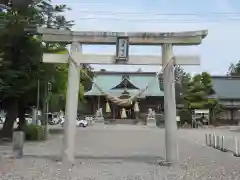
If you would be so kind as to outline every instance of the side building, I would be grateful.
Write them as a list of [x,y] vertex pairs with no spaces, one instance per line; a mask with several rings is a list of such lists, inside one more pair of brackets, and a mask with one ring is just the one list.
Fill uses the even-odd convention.
[[[148,112],[149,107],[157,113],[162,113],[163,109],[164,97],[164,93],[160,89],[158,78],[156,77],[156,73],[148,72],[117,72],[101,71],[95,73],[94,80],[91,90],[85,93],[85,97],[88,101],[88,108],[89,114],[95,114],[97,109],[101,108],[105,119],[117,120],[121,119],[121,112],[122,108],[113,103],[109,102],[101,91],[102,91],[106,94],[122,99],[125,99],[133,96],[137,96],[137,100],[140,112],[139,113],[140,119],[146,119],[146,115]],[[133,107],[129,107],[131,108],[126,109],[127,119],[136,119]],[[106,107],[107,101],[110,106],[111,112],[106,112]]]
[[213,89],[214,89],[216,97],[218,98],[223,108],[223,112],[219,115],[217,122],[221,124],[238,124],[240,121],[240,76],[212,76]]

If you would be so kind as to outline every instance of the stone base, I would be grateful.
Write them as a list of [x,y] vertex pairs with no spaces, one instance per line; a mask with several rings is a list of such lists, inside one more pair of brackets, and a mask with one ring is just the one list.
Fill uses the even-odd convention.
[[133,125],[138,123],[136,119],[105,119],[104,123],[107,124],[128,124]]
[[23,148],[25,136],[25,133],[22,131],[14,131],[13,136],[13,157],[18,158],[24,157],[23,156]]
[[158,165],[163,166],[172,166],[173,164],[173,163],[165,161],[160,161],[159,160]]

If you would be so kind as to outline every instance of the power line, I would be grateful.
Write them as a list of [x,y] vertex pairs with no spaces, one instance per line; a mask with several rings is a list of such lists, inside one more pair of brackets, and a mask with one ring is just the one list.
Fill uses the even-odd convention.
[[[144,18],[142,19],[141,17],[140,20],[173,20],[181,20],[198,19],[213,19],[217,20],[232,19],[238,19],[240,18],[240,14],[237,16],[208,16],[204,17],[190,16],[170,16],[166,15],[160,16],[144,16]],[[120,16],[112,14],[113,15],[109,15],[91,14],[87,14],[82,17],[79,18],[93,18],[106,19],[104,18],[111,19],[125,19],[123,18],[131,19],[133,18],[139,20],[139,18],[140,16],[135,17],[133,16]],[[146,17],[150,17],[151,18],[146,18]]]
[[158,16],[199,16],[197,17],[206,16],[240,16],[240,12],[228,12],[230,13],[222,12],[208,12],[190,13],[156,13],[138,12],[124,12],[106,11],[92,11],[84,9],[80,10],[77,12],[84,13],[89,13],[99,15],[141,15]]
[[155,23],[198,23],[203,22],[201,23],[212,22],[239,22],[240,20],[240,16],[237,18],[219,19],[154,19],[129,19],[109,17],[110,18],[103,17],[105,18],[95,17],[82,17],[75,19],[78,20],[91,20],[108,21],[119,21],[134,22],[138,22]]
[[[168,16],[174,15],[172,16],[176,15],[183,16],[187,15],[200,16],[217,15],[240,15],[240,12],[229,12],[223,11],[225,12],[217,11],[208,12],[188,13],[157,13],[139,12],[124,12],[106,11],[91,11],[84,9],[83,10],[79,10],[79,12],[85,12],[101,14],[111,14],[128,15],[170,15]],[[86,5],[90,4],[88,5],[97,4],[95,5],[104,4],[114,4],[114,2],[110,0],[108,1],[94,0],[88,1],[84,1],[82,0],[80,3],[79,0],[71,0],[77,2],[68,2],[64,0],[67,4],[77,4],[82,5],[80,4]],[[136,1],[137,3],[137,0]]]
[[[81,15],[84,15],[84,17],[79,16],[79,19],[92,20],[105,20],[109,21],[113,20],[118,21],[144,22],[155,23],[162,23],[160,22],[169,23],[188,23],[207,22],[221,22],[240,21],[240,13],[231,13],[213,12],[205,14],[203,13],[184,13],[186,14],[180,13],[156,13],[152,14],[148,13],[140,13],[122,12],[102,11],[98,11],[80,10]],[[139,18],[139,17],[143,17],[144,15],[144,18]],[[145,18],[146,17],[151,17],[149,18]]]
[[105,4],[113,4],[114,2],[110,0],[111,1],[104,1],[98,0],[94,1],[92,0],[88,1],[84,1],[80,0],[82,1],[77,0],[73,0],[69,1],[65,0],[57,0],[60,2],[58,3],[71,4],[77,4],[82,5],[80,4],[88,5],[92,5],[96,4],[97,5],[102,4],[100,5]]

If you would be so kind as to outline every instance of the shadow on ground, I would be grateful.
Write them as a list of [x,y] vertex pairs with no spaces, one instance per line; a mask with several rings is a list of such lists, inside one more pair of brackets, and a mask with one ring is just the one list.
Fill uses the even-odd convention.
[[55,135],[62,134],[64,133],[64,129],[60,129],[54,128],[56,129],[49,129],[49,134]]
[[[84,161],[88,160],[97,161],[100,163],[113,163],[132,162],[137,162],[151,164],[157,164],[164,161],[164,158],[159,156],[144,155],[140,155],[122,156],[101,156],[83,155],[76,155],[75,157],[77,160]],[[27,154],[29,155],[24,155],[23,159],[24,158],[40,158],[47,159],[58,162],[62,160],[60,155],[41,155],[31,154],[33,155]]]

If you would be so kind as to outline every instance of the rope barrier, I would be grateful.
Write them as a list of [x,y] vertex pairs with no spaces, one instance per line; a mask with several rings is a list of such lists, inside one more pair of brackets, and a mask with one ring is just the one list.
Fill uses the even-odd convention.
[[[79,67],[81,72],[85,74],[88,79],[94,84],[95,84],[96,88],[105,96],[107,100],[109,100],[113,103],[118,105],[122,107],[128,107],[132,105],[132,100],[133,102],[136,98],[141,96],[154,81],[156,81],[156,79],[155,78],[146,85],[144,89],[140,90],[137,94],[127,99],[121,99],[117,97],[112,97],[114,96],[109,95],[102,90],[98,85],[86,72],[82,70],[82,68],[81,64],[78,64],[72,57],[70,52],[69,54],[69,60],[73,62],[76,67]],[[158,78],[161,73],[164,72],[165,68],[169,66],[174,64],[175,58],[173,57],[171,57],[167,64],[161,69],[161,71],[156,73],[156,78]]]

